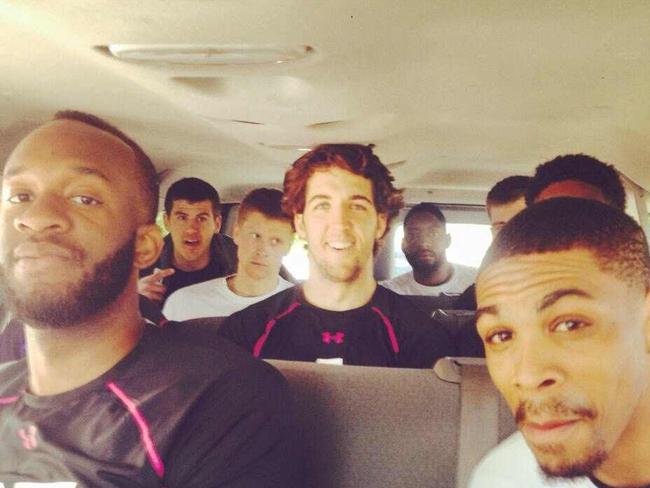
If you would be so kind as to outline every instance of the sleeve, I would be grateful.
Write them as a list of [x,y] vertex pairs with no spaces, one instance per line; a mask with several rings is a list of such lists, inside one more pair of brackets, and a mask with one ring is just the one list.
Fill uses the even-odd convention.
[[296,488],[304,486],[302,470],[303,464],[298,453],[302,452],[297,443],[297,432],[292,404],[286,380],[276,370],[266,363],[255,361],[248,366],[231,371],[221,376],[200,398],[190,410],[181,425],[166,463],[165,486],[171,488]]
[[431,368],[437,360],[443,357],[457,355],[457,349],[454,339],[446,328],[441,326],[435,320],[430,318],[426,314],[413,311],[405,315],[405,324],[404,336],[400,344],[400,366],[412,368]]

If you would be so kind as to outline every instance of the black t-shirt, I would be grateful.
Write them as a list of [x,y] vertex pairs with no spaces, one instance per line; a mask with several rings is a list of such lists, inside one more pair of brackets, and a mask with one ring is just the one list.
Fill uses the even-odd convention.
[[456,349],[450,336],[444,328],[438,326],[426,315],[401,296],[379,285],[369,303],[359,308],[346,311],[331,311],[318,308],[306,302],[300,287],[290,288],[230,316],[219,329],[219,333],[259,357],[274,359],[313,361],[320,359],[342,358],[343,364],[375,366],[423,368],[430,368],[438,358],[455,355]]
[[292,409],[286,383],[279,373],[267,364],[253,359],[225,341],[212,343],[216,350],[190,343],[182,324],[174,324],[164,329],[149,327],[135,349],[107,373],[80,388],[53,396],[36,396],[26,392],[27,373],[25,360],[0,365],[0,484],[8,488],[18,481],[49,483],[68,481],[71,487],[201,487],[245,488],[302,486],[297,473],[300,463],[296,462],[292,428]]

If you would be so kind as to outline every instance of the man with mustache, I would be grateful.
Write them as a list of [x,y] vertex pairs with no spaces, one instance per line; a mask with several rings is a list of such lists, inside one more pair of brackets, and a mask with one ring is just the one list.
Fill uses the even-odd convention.
[[252,353],[256,357],[356,365],[398,367],[429,368],[441,357],[455,354],[456,348],[449,334],[404,298],[378,285],[373,275],[373,256],[392,219],[402,206],[401,191],[393,187],[393,177],[369,146],[354,144],[322,144],[297,159],[285,175],[283,208],[292,218],[297,235],[307,241],[309,264],[309,277],[303,284],[278,293],[229,317],[218,332]]
[[570,487],[577,488],[650,486],[650,260],[646,238],[638,224],[619,209],[603,203],[579,198],[554,198],[533,205],[514,217],[497,236],[486,256],[477,281],[477,328],[485,344],[487,364],[491,377],[514,413],[520,430],[488,454],[475,470],[470,488],[528,487]]
[[0,208],[0,263],[2,291],[10,314],[24,323],[28,358],[0,365],[0,486],[45,485],[65,486],[268,487],[303,486],[295,480],[297,465],[291,451],[291,409],[285,382],[270,366],[255,362],[225,342],[213,342],[209,349],[186,337],[190,333],[179,325],[161,329],[145,324],[139,313],[137,288],[138,272],[156,260],[163,242],[154,221],[158,200],[158,180],[153,165],[141,148],[123,133],[97,117],[77,112],[62,112],[20,141],[4,167]]
[[447,260],[446,251],[451,243],[451,237],[446,230],[446,219],[438,207],[432,203],[420,203],[409,211],[404,220],[404,236],[402,242],[402,251],[413,270],[382,282],[382,285],[400,294],[409,295],[422,295],[459,294],[472,284],[476,275],[476,269],[467,266],[451,263]]

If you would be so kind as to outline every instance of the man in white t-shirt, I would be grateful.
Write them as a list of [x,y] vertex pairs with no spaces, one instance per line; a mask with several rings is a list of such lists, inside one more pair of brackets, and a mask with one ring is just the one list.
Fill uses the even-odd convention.
[[380,283],[384,286],[400,294],[407,295],[421,295],[460,294],[474,282],[477,272],[475,268],[447,262],[446,249],[451,245],[451,237],[446,230],[446,219],[438,207],[432,203],[420,203],[409,211],[404,220],[404,236],[402,242],[402,250],[413,270]]
[[294,285],[279,276],[282,259],[288,252],[293,241],[294,234],[290,217],[283,213],[281,208],[282,192],[274,189],[261,188],[252,191],[242,200],[233,234],[237,249],[238,264],[236,274],[203,282],[177,290],[165,302],[163,313],[168,320],[180,321],[205,317],[225,317]]
[[621,210],[600,202],[578,198],[553,198],[530,206],[514,217],[498,234],[484,259],[477,283],[477,329],[484,343],[490,376],[512,410],[520,431],[490,452],[474,470],[470,488],[559,487],[587,488],[600,487],[650,487],[650,257],[644,232],[637,223]]

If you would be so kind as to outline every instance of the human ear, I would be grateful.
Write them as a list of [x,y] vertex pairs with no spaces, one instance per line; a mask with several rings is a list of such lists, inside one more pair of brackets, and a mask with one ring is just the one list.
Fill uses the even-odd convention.
[[375,240],[379,240],[383,238],[385,234],[387,229],[387,225],[388,221],[387,214],[383,213],[379,213],[377,216],[377,227],[375,236]]
[[305,230],[303,214],[301,213],[298,213],[294,214],[294,227],[299,238],[305,240],[306,240],[306,232]]
[[136,236],[134,260],[134,266],[138,269],[144,269],[149,267],[156,262],[162,250],[163,244],[163,240],[158,226],[154,224],[148,224],[137,227]]
[[222,224],[222,217],[221,215],[217,215],[214,219],[215,227],[215,234],[220,232]]

